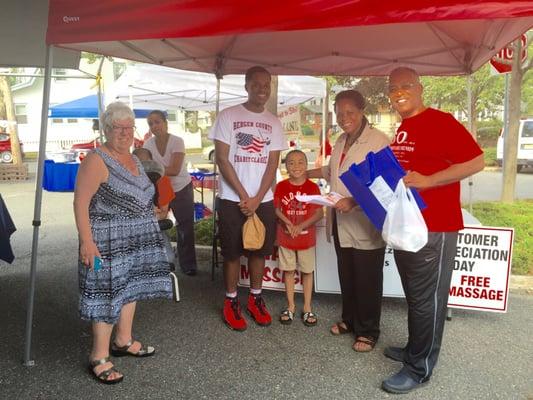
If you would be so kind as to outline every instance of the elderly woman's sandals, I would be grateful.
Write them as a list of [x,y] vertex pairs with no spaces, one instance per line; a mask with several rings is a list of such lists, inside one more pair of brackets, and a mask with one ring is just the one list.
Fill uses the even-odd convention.
[[113,342],[110,349],[111,354],[116,357],[130,356],[137,357],[146,357],[154,355],[155,351],[154,347],[141,345],[140,351],[134,353],[128,350],[134,343],[133,337],[126,345],[119,347]]
[[122,374],[113,366],[98,373],[94,370],[97,366],[102,365],[110,361],[108,356],[102,359],[94,360],[90,360],[88,368],[91,374],[95,379],[104,384],[116,384],[122,381],[124,377],[123,375],[117,378],[113,379],[109,379],[109,376],[114,373]]

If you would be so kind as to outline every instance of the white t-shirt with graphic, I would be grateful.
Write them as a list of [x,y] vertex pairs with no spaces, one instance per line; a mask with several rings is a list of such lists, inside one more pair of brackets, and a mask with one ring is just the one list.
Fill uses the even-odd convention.
[[[255,196],[259,190],[261,182],[267,166],[270,151],[283,150],[287,148],[287,141],[280,120],[266,109],[260,113],[251,112],[242,105],[238,105],[223,110],[219,115],[208,137],[213,140],[218,140],[230,146],[229,159],[241,183],[250,197]],[[220,189],[219,194],[220,198],[233,201],[240,201],[239,196],[227,182],[220,175]],[[271,201],[274,197],[270,188],[261,202]]]
[[[170,133],[166,148],[165,154],[161,155],[156,147],[155,137],[152,137],[145,142],[143,147],[151,151],[153,160],[162,164],[166,169],[171,163],[172,154],[177,153],[185,153],[185,147],[183,139]],[[191,177],[187,170],[185,158],[182,163],[181,168],[178,174],[179,175],[169,176],[174,192],[178,192],[181,190],[191,182]]]

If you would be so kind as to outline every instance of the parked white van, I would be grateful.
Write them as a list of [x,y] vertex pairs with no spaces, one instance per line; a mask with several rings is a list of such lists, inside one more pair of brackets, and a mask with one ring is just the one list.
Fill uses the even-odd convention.
[[[533,119],[525,119],[520,121],[519,130],[517,165],[517,171],[519,172],[522,168],[533,164]],[[502,165],[503,154],[504,150],[504,144],[503,135],[499,136],[497,144],[496,156],[499,167]]]

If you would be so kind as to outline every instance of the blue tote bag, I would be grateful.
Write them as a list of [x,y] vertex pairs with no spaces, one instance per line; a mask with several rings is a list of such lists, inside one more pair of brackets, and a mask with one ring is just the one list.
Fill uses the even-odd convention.
[[[339,177],[376,228],[381,231],[386,216],[387,198],[391,200],[399,180],[403,178],[406,174],[391,150],[388,146],[375,153],[371,152],[368,153],[365,160],[358,164],[352,164],[349,169]],[[419,194],[415,189],[411,189],[417,204],[422,211],[426,206]]]

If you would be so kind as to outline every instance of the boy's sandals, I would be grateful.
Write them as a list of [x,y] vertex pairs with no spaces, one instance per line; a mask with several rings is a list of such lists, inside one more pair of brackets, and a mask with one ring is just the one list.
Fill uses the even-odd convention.
[[[106,364],[106,363],[110,362],[109,357],[106,357],[101,359],[95,360],[89,360],[89,371],[93,377],[103,384],[114,384],[118,383],[122,381],[124,377],[113,365],[111,367],[100,372],[99,373],[95,372],[95,368],[100,365]],[[117,378],[111,379],[109,378],[113,373],[121,375]]]
[[329,329],[331,334],[336,336],[346,334],[352,332],[352,329],[348,327],[348,326],[345,322],[341,321],[340,321],[336,323]]
[[317,324],[318,318],[317,320],[317,315],[311,311],[309,312],[302,312],[301,317],[304,324],[305,325],[309,327],[315,326]]
[[110,349],[111,354],[116,357],[130,356],[137,357],[146,357],[154,355],[155,351],[154,347],[141,345],[140,349],[136,352],[129,351],[130,348],[135,342],[133,338],[125,345],[120,347],[113,342]]
[[357,336],[355,341],[352,346],[352,349],[357,352],[368,352],[372,351],[375,346],[377,341],[375,338],[368,336]]
[[290,311],[289,309],[285,309],[280,313],[279,320],[281,324],[287,325],[291,324],[294,318],[294,312]]

